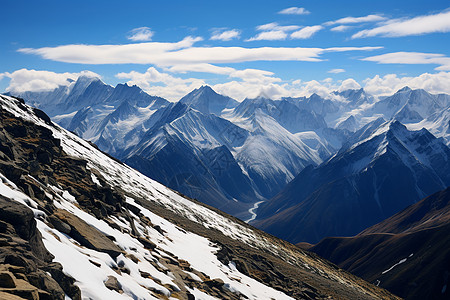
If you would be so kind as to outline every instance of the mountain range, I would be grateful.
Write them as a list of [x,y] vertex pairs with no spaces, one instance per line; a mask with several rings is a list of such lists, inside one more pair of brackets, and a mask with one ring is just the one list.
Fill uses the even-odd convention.
[[[6,108],[12,100],[18,108],[29,112],[28,120],[36,121],[36,116],[42,117],[47,127],[51,122],[41,109],[60,125],[92,143],[88,145],[73,135],[60,139],[67,142],[65,151],[86,160],[98,170],[89,180],[103,184],[107,181],[112,187],[125,186],[125,197],[152,197],[169,186],[170,196],[156,197],[163,205],[139,206],[169,217],[171,221],[189,231],[193,228],[222,247],[219,255],[226,265],[232,260],[238,271],[274,286],[295,275],[278,274],[281,269],[292,270],[286,265],[278,265],[274,272],[272,257],[261,267],[260,252],[247,256],[249,248],[228,239],[215,239],[217,230],[238,240],[243,238],[236,226],[223,225],[230,221],[210,221],[230,217],[211,207],[225,211],[271,234],[310,249],[348,270],[407,299],[446,295],[446,273],[439,265],[445,265],[444,237],[437,243],[446,222],[441,210],[433,210],[446,195],[419,200],[450,186],[450,122],[450,95],[434,94],[405,87],[388,97],[375,98],[362,89],[337,91],[325,96],[314,94],[308,97],[269,99],[263,95],[240,102],[217,93],[208,86],[199,87],[175,103],[149,95],[136,86],[122,84],[112,87],[95,78],[81,77],[76,81],[49,92],[16,94],[40,109],[33,110],[11,98],[4,98]],[[100,201],[86,200],[85,192],[75,198],[85,211],[102,221],[118,200],[96,196]],[[262,244],[283,244],[281,252],[275,254],[305,259],[287,244],[259,231],[251,231],[267,238]],[[130,215],[114,214],[112,226],[127,224],[133,236],[139,236],[141,223],[130,222]],[[109,169],[119,161],[127,164],[160,183],[145,181],[118,167]],[[423,273],[407,273],[416,268],[424,268],[423,262],[440,251],[439,264],[431,263]],[[10,159],[15,158],[17,145],[6,143],[0,150]],[[308,290],[303,287],[298,291],[287,291],[295,298],[304,298],[312,290],[317,298],[316,288]],[[28,196],[43,195],[28,182],[31,187],[20,185]],[[108,160],[95,160],[96,147],[109,153]],[[39,161],[33,164],[20,162],[37,177]],[[414,253],[422,253],[420,261],[406,255],[405,249],[414,249]],[[200,201],[182,202],[172,200],[183,194]],[[89,244],[75,232],[70,236],[84,246]],[[410,270],[396,267],[412,260],[416,262]],[[255,271],[248,272],[239,261],[249,261]],[[432,278],[438,283],[431,288],[420,288]],[[38,152],[30,161],[46,159],[48,155]],[[124,204],[131,213],[139,215],[133,203]],[[270,270],[278,275],[268,278],[260,276]],[[202,285],[199,289],[211,295],[213,290]],[[236,219],[230,218],[242,227],[254,229]],[[204,234],[204,228],[189,222],[196,222],[212,230]],[[14,134],[25,134],[28,130],[13,129]],[[64,131],[60,128],[53,134],[59,138]],[[9,162],[3,172],[13,172]],[[66,220],[58,212],[53,219]],[[435,232],[426,226],[437,223]],[[189,285],[188,293],[192,294],[197,291]],[[427,245],[420,244],[420,240],[431,240]],[[267,248],[257,246],[262,252],[267,253]],[[211,215],[206,209],[210,209],[219,215]],[[421,211],[426,217],[420,217],[416,211]],[[79,193],[69,188],[70,195]],[[414,286],[405,285],[407,278]],[[88,150],[78,148],[82,143]],[[250,244],[262,245],[252,240]],[[286,291],[283,283],[279,289]],[[227,297],[222,293],[214,296]],[[411,213],[414,217],[403,217]]]
[[[364,228],[392,215],[408,205],[448,185],[448,179],[444,173],[448,152],[444,146],[449,144],[450,95],[434,95],[422,90],[415,90],[405,87],[391,96],[376,99],[363,89],[336,91],[324,97],[314,94],[309,97],[270,99],[262,95],[254,99],[246,99],[241,102],[217,93],[207,86],[196,89],[178,101],[172,102],[147,94],[137,87],[120,84],[113,88],[97,78],[81,77],[67,86],[48,92],[17,94],[29,103],[43,110],[62,126],[95,143],[98,147],[150,177],[188,196],[232,214],[293,242],[303,241],[316,242],[328,235],[356,234]],[[356,214],[360,220],[343,227],[332,220],[323,224],[307,234],[288,232],[292,224],[316,220],[325,205],[335,215]],[[334,201],[332,206],[327,205],[327,194],[339,198],[339,194],[349,201]],[[406,187],[407,195],[399,196]],[[363,198],[364,192],[373,196]]]
[[254,225],[268,232],[294,243],[303,242],[317,243],[323,238],[329,236],[353,236],[364,229],[389,217],[408,206],[433,193],[450,186],[450,150],[443,142],[432,135],[428,130],[410,131],[398,121],[383,122],[379,120],[367,125],[357,132],[349,139],[350,143],[343,146],[339,152],[318,167],[307,167],[276,196],[261,205]]
[[244,299],[400,299],[384,289],[374,286],[307,251],[260,231],[237,219],[169,189],[99,150],[96,146],[57,125],[42,111],[25,104],[19,99],[0,95],[0,298],[9,299]]

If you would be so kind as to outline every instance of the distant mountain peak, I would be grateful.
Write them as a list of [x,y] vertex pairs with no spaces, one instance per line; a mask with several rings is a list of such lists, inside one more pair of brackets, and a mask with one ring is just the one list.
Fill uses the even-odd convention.
[[124,89],[122,90],[129,89],[138,90],[142,90],[141,88],[134,84],[135,85],[130,85],[127,83],[125,83],[123,84],[120,83],[116,85],[116,89]]
[[397,93],[400,93],[412,91],[412,89],[408,86],[406,86],[397,91]]
[[212,113],[218,115],[220,115],[223,110],[227,108],[232,108],[236,107],[239,103],[235,100],[227,96],[221,95],[214,91],[209,85],[204,85],[199,88],[192,91],[188,94],[179,100],[179,102],[184,104],[197,110],[207,114]]
[[103,83],[100,78],[93,76],[92,76],[83,75],[79,76],[75,82],[77,83],[75,84],[85,84],[86,86],[93,82],[101,82]]
[[202,85],[201,87],[196,90],[201,91],[210,91],[216,93],[213,88],[212,88],[208,85]]

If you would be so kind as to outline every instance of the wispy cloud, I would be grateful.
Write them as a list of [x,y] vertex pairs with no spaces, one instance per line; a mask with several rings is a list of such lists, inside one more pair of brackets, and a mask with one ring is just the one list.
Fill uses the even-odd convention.
[[341,25],[334,27],[330,29],[331,31],[338,32],[343,32],[348,30],[352,28],[353,26],[344,25]]
[[332,69],[327,72],[327,73],[336,74],[345,72],[345,69]]
[[256,29],[262,31],[273,30],[288,31],[292,31],[300,28],[300,26],[294,25],[292,25],[282,26],[275,22],[274,22],[266,24],[257,26]]
[[54,47],[32,48],[24,48],[18,49],[18,52],[29,54],[36,54],[46,59],[63,62],[86,64],[124,64],[128,63],[135,64],[146,64],[153,63],[157,61],[163,62],[167,55],[172,56],[175,51],[192,47],[194,43],[204,40],[200,37],[191,37],[189,36],[178,42],[172,43],[152,42],[119,45],[96,45],[72,44]]
[[328,26],[338,24],[353,24],[369,22],[377,22],[385,20],[387,18],[381,15],[371,14],[373,15],[369,15],[361,17],[345,17],[334,21],[330,21],[323,24]]
[[323,26],[319,25],[314,25],[316,26],[306,26],[295,32],[291,33],[290,37],[293,39],[306,39],[311,37],[317,32],[323,29]]
[[213,74],[228,75],[235,71],[235,69],[231,67],[223,67],[214,65],[207,63],[198,63],[194,64],[180,64],[168,67],[165,67],[164,70],[174,73],[180,73],[184,74],[190,72],[208,73]]
[[255,41],[266,40],[270,41],[279,40],[284,40],[286,39],[288,35],[285,31],[277,30],[269,30],[271,31],[266,31],[259,33],[255,36],[246,40],[247,41]]
[[130,31],[128,37],[126,37],[130,40],[135,41],[151,41],[152,37],[153,37],[154,33],[149,27],[139,27],[141,28],[136,28]]
[[284,40],[288,37],[288,33],[292,31],[300,29],[301,27],[296,25],[292,25],[282,26],[275,22],[271,23],[265,24],[264,25],[260,25],[256,27],[256,30],[261,31],[262,31],[255,36],[246,40],[247,41],[253,41],[268,40],[272,41],[277,40]]
[[287,14],[300,15],[304,15],[309,14],[311,13],[304,8],[300,7],[291,7],[282,10],[277,13],[282,14]]
[[416,17],[409,19],[400,19],[392,20],[380,26],[370,29],[363,30],[356,33],[351,38],[361,38],[377,36],[390,37],[398,37],[441,32],[441,33],[450,32],[450,10],[436,14]]
[[239,78],[245,81],[260,82],[261,84],[273,82],[277,82],[281,81],[281,79],[273,77],[274,73],[269,71],[257,69],[248,69],[238,70],[234,68],[230,67],[223,67],[204,63],[206,64],[198,64],[178,65],[167,68],[164,70],[174,73],[180,73],[197,72],[219,74],[223,75],[227,75],[231,78]]
[[233,30],[215,30],[210,38],[210,40],[214,40],[229,41],[233,39],[239,39],[240,37],[240,31],[235,29],[231,29]]
[[259,47],[255,48],[233,47],[193,47],[195,43],[201,41],[201,38],[188,37],[179,42],[173,43],[164,43],[152,42],[121,45],[68,45],[53,47],[18,49],[22,53],[39,55],[43,58],[55,61],[84,64],[151,64],[163,67],[167,67],[184,64],[191,64],[208,63],[212,64],[233,63],[256,61],[322,61],[321,55],[328,52],[367,51],[379,49],[383,47],[341,47],[319,48],[291,47]]
[[450,71],[450,57],[448,57],[443,54],[432,53],[410,52],[393,52],[364,58],[360,59],[364,61],[369,61],[376,62],[382,64],[436,64],[441,66],[434,68],[437,70]]

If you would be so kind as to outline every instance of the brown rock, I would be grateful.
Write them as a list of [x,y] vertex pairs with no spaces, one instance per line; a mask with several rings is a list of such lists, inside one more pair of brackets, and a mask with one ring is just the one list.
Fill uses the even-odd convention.
[[52,215],[48,217],[48,219],[53,226],[59,231],[66,234],[70,234],[71,228],[69,225],[58,218]]
[[213,287],[218,288],[220,289],[224,284],[223,280],[222,280],[218,278],[214,279],[206,280],[204,282],[208,287],[213,288]]
[[1,272],[0,275],[0,287],[3,288],[15,288],[16,286],[15,279],[14,275],[10,272]]
[[5,300],[26,300],[26,299],[19,296],[14,295],[6,292],[1,292],[0,290],[0,299]]
[[117,291],[118,292],[122,291],[122,287],[120,283],[118,281],[116,277],[112,276],[108,276],[108,278],[104,283],[107,288],[111,290]]
[[64,292],[57,282],[50,276],[45,272],[38,270],[27,275],[28,281],[33,285],[46,292],[40,293],[40,299],[44,298],[53,299],[64,300]]
[[95,228],[91,226],[76,216],[64,210],[59,209],[55,211],[54,216],[58,218],[62,221],[69,225],[71,229],[70,236],[76,240],[82,245],[89,248],[94,249],[94,250],[107,253],[114,258],[118,257],[123,251],[115,244],[104,234]]
[[142,243],[144,247],[150,250],[154,250],[157,247],[156,244],[155,244],[149,240],[143,237],[138,237],[138,240]]

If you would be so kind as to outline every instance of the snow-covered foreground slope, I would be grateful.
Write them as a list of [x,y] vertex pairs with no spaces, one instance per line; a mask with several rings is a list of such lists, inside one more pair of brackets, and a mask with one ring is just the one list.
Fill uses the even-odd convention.
[[[65,234],[48,226],[44,220],[46,214],[37,208],[38,204],[20,191],[11,181],[0,175],[0,193],[4,196],[11,198],[33,208],[45,246],[55,257],[55,261],[60,262],[63,266],[66,273],[77,280],[77,284],[81,290],[83,298],[90,299],[159,299],[149,293],[149,289],[168,297],[172,292],[164,285],[170,285],[172,291],[188,290],[199,299],[215,299],[199,290],[180,285],[172,272],[163,272],[168,268],[161,264],[159,269],[150,262],[159,262],[160,258],[169,257],[176,258],[187,261],[196,272],[184,271],[185,275],[197,281],[202,281],[201,276],[205,274],[214,279],[221,279],[228,290],[235,293],[245,295],[250,299],[293,299],[239,272],[231,261],[227,266],[219,261],[215,254],[218,250],[217,246],[213,244],[206,238],[186,231],[136,204],[132,198],[127,198],[127,202],[134,205],[157,226],[161,229],[163,233],[147,226],[135,224],[139,232],[146,235],[153,241],[157,242],[160,253],[146,249],[141,242],[126,231],[122,232],[78,208],[75,198],[66,191],[62,191],[55,187],[51,188],[56,192],[52,195],[56,207],[71,213],[106,235],[113,237],[119,247],[124,250],[125,254],[120,254],[115,260],[106,253],[80,247],[76,241]],[[117,277],[123,291],[123,295],[108,289],[104,284],[109,275]],[[116,223],[131,232],[131,228],[127,220],[115,219]],[[123,272],[120,277],[115,270],[119,267],[129,269],[129,274]],[[151,278],[146,278],[142,276],[143,271],[151,274]]]
[[[74,279],[74,286],[80,288],[82,299],[242,299],[282,299],[319,297],[373,299],[394,298],[394,296],[334,267],[326,262],[289,244],[258,231],[240,221],[186,198],[102,153],[89,143],[54,124],[41,113],[12,98],[0,96],[1,115],[0,186],[1,201],[17,201],[32,210],[45,246],[54,257],[53,261],[61,263],[64,273]],[[77,294],[59,282],[60,278],[51,273],[52,279],[58,281],[68,297],[77,298]],[[14,281],[19,282],[17,273]]]

